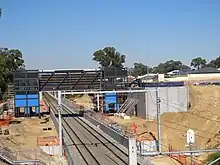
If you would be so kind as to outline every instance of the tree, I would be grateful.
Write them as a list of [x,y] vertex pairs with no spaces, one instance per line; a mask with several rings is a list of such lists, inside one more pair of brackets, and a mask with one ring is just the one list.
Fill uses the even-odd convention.
[[190,66],[192,66],[198,69],[205,67],[207,62],[206,61],[206,60],[200,57],[199,57],[192,59]]
[[18,49],[13,49],[9,50],[8,48],[0,48],[0,88],[3,94],[7,89],[7,85],[13,81],[13,72],[17,69],[23,67],[24,67],[24,60],[23,60],[21,51],[17,50]]
[[168,61],[164,62],[166,63],[160,63],[156,68],[155,66],[152,70],[153,73],[162,73],[164,74],[174,70],[178,70],[189,69],[191,68],[181,63],[183,62],[180,61],[170,60]]
[[152,68],[149,67],[141,63],[134,63],[134,67],[131,72],[131,75],[136,76],[144,75],[148,73],[151,73],[152,72]]
[[93,56],[93,60],[99,62],[99,64],[103,67],[108,67],[123,68],[123,64],[125,61],[125,55],[122,54],[116,51],[117,50],[113,47],[105,47],[105,48],[101,50],[96,50],[98,51],[94,52]]
[[214,60],[213,60],[208,64],[205,66],[209,67],[220,68],[220,56],[218,57]]

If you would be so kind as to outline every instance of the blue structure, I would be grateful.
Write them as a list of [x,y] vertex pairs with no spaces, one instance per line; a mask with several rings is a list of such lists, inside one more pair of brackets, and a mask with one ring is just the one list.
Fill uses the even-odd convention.
[[114,112],[119,110],[119,104],[117,102],[117,97],[116,93],[108,93],[106,94],[105,95],[105,112],[109,112],[112,111]]
[[34,70],[21,70],[23,71],[18,71],[14,73],[14,101],[15,113],[15,117],[30,116],[40,116],[40,110],[39,91],[39,82],[38,71]]
[[21,116],[25,115],[23,116],[29,116],[30,114],[30,116],[38,114],[38,116],[40,112],[39,105],[39,95],[38,93],[36,94],[15,94],[15,108],[21,110],[19,109],[24,108],[24,114]]

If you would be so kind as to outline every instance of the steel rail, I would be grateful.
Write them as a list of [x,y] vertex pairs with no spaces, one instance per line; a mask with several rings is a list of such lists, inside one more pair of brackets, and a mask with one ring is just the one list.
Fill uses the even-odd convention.
[[[123,163],[126,164],[128,164],[128,154],[127,154],[122,150],[119,148],[115,146],[115,144],[105,137],[103,135],[93,128],[87,123],[80,118],[76,116],[75,121],[80,125],[88,132],[97,140],[110,151],[111,151],[112,154]],[[74,114],[71,111],[64,107],[66,110],[70,112],[70,114]],[[106,144],[111,144],[111,147],[110,147]],[[103,142],[103,140],[105,141],[107,142]],[[114,149],[110,148],[113,147]],[[116,152],[118,153],[119,154],[116,154]],[[117,152],[118,151],[119,151],[119,153]],[[127,160],[126,158],[127,156]]]
[[[92,162],[92,165],[98,164],[96,165],[101,165],[97,159],[93,154],[91,150],[85,145],[80,145],[84,147],[83,148],[79,147],[79,146],[75,141],[71,135],[72,132],[74,136],[79,140],[76,141],[78,141],[82,144],[84,144],[80,137],[77,134],[68,123],[64,118],[63,120],[65,124],[63,124],[63,127],[71,140],[76,148],[79,152],[84,161],[87,165],[91,165]],[[50,106],[53,106],[53,113],[56,108],[54,104],[50,101],[48,102],[50,102]],[[64,126],[66,125],[68,128],[68,129]],[[67,130],[69,129],[70,131]],[[90,160],[89,158],[90,156]],[[82,151],[83,150],[85,151]]]
[[[76,123],[75,126],[77,125],[78,126],[78,130],[85,130],[91,138],[95,140],[92,141],[99,141],[94,143],[92,143],[96,145],[101,144],[103,148],[108,154],[106,154],[108,158],[106,159],[110,159],[115,164],[128,164],[128,154],[114,144],[114,142],[112,142],[96,130],[89,125],[90,124],[84,123],[84,122],[81,118],[77,117],[75,117],[70,119],[73,119],[72,122],[74,121]],[[65,111],[70,115],[74,114],[71,110],[64,106],[62,107],[63,111]],[[112,146],[107,146],[110,144]],[[54,106],[55,102],[54,103],[52,106]],[[66,122],[65,120],[64,122]],[[78,121],[79,120],[81,121]],[[82,128],[79,128],[80,127]]]

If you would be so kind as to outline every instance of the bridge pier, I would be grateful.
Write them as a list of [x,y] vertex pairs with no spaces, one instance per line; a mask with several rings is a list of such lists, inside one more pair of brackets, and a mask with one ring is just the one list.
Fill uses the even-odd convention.
[[128,153],[129,156],[129,165],[137,165],[137,149],[136,142],[136,138],[129,138],[129,152],[128,150],[129,154]]

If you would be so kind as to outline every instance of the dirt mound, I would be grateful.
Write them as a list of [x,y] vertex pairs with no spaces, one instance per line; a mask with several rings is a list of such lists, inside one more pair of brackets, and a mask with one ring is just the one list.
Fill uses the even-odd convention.
[[90,97],[87,95],[77,95],[73,97],[71,97],[71,101],[72,99],[74,103],[82,106],[86,109],[93,109],[94,106],[92,101]]
[[[40,124],[43,120],[44,119],[34,118],[20,118],[18,124],[11,124],[7,127],[2,127],[2,130],[8,129],[10,133],[8,134],[10,135],[1,135],[0,138],[0,146],[11,150],[13,155],[18,159],[20,160],[31,159],[39,159],[45,162],[49,163],[50,156],[44,153],[37,145],[37,138],[39,137],[58,136],[53,123],[50,119],[49,122],[44,124]],[[54,128],[50,131],[43,131],[43,127],[47,127]],[[54,159],[58,159],[55,156],[53,161],[52,159],[52,164],[57,164],[56,160]]]
[[162,115],[163,132],[164,136],[163,138],[164,144],[172,144],[174,148],[181,149],[185,149],[186,139],[186,131],[190,128],[194,130],[196,135],[196,141],[195,148],[211,148],[214,144],[219,146],[219,140],[217,140],[218,135],[219,131],[218,124],[220,116],[219,117],[220,108],[219,110],[220,102],[220,87],[214,86],[191,86],[189,94],[190,98],[190,107],[187,113],[181,112],[183,113],[166,113]]
[[[194,147],[198,149],[210,148],[215,147],[220,145],[220,131],[219,127],[220,117],[220,87],[216,86],[189,86],[189,97],[190,107],[188,112],[183,112],[171,113],[173,112],[164,113],[161,117],[161,127],[163,138],[162,136],[163,148],[164,150],[168,150],[169,145],[172,145],[173,148],[180,150],[186,150],[185,146],[186,144],[186,134],[187,130],[191,128],[195,131],[196,137],[196,143]],[[133,117],[129,120],[120,119],[116,117],[111,117],[111,119],[124,126],[129,127],[132,123],[136,123],[138,125],[137,132],[140,133],[147,131],[152,132],[157,136],[157,120],[152,121],[148,121],[138,118]]]

